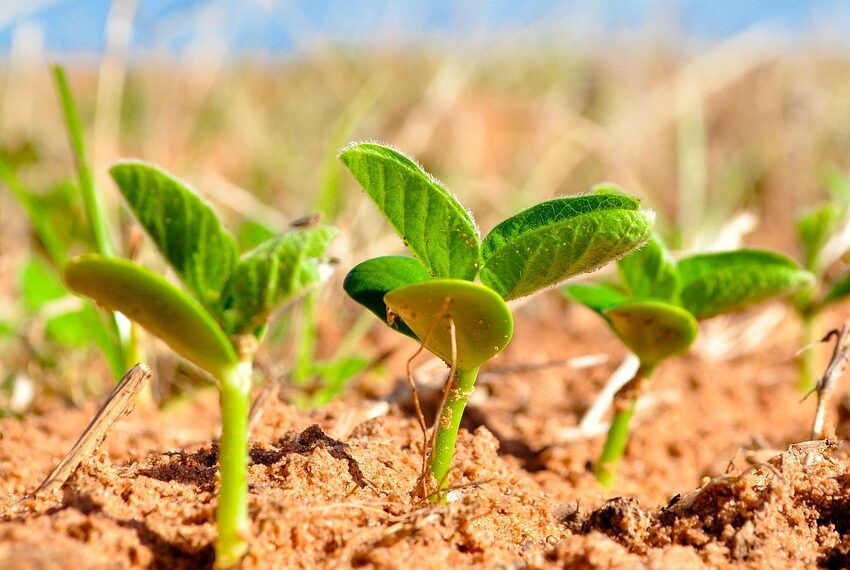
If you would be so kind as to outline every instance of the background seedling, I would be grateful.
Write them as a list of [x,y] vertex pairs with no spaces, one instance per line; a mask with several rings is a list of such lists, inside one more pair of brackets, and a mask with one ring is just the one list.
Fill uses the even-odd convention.
[[815,276],[815,282],[794,295],[792,305],[800,317],[803,327],[803,349],[798,360],[800,373],[798,386],[805,394],[814,389],[820,372],[817,361],[817,352],[812,346],[819,341],[823,333],[819,326],[819,316],[828,306],[850,296],[850,272],[846,268],[837,273],[831,271],[850,249],[850,189],[845,179],[834,172],[828,185],[832,199],[801,215],[797,220],[797,236],[801,252],[801,264]]
[[436,500],[444,501],[453,453],[461,418],[481,365],[502,351],[513,337],[513,318],[505,302],[530,294],[582,272],[591,271],[639,246],[651,235],[652,215],[639,209],[639,201],[610,186],[599,187],[593,194],[555,199],[534,206],[498,224],[482,241],[472,215],[442,186],[413,161],[397,151],[382,145],[362,143],[346,147],[339,156],[415,257],[389,256],[370,259],[354,267],[345,278],[344,289],[354,300],[366,307],[393,329],[416,340],[452,367],[436,424],[430,469],[437,483]]
[[696,338],[698,320],[742,309],[770,298],[791,293],[811,284],[814,277],[789,258],[773,252],[749,249],[692,255],[675,262],[658,237],[654,235],[644,247],[617,261],[621,287],[604,284],[570,284],[564,287],[566,295],[598,313],[625,345],[637,355],[640,364],[634,377],[617,392],[614,399],[614,415],[602,453],[594,468],[597,479],[607,487],[613,485],[617,467],[627,444],[630,424],[638,399],[657,366],[667,358],[686,352]]
[[222,431],[219,449],[220,488],[217,516],[216,564],[221,567],[234,566],[246,552],[249,527],[247,508],[247,428],[253,357],[273,309],[310,289],[327,275],[326,248],[337,231],[325,225],[279,235],[240,255],[235,240],[222,225],[213,210],[202,201],[188,185],[152,165],[135,160],[115,164],[110,173],[136,217],[184,285],[188,294],[148,269],[127,260],[98,255],[86,255],[70,261],[64,271],[65,282],[73,290],[94,299],[100,306],[122,313],[167,343],[175,352],[211,374],[219,383],[222,418]]

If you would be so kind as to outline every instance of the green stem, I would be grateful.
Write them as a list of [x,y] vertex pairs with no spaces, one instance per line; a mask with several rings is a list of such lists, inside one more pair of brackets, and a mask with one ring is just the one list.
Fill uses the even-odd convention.
[[315,348],[317,332],[316,327],[316,314],[318,302],[318,295],[316,291],[310,291],[303,298],[299,326],[295,343],[294,363],[291,376],[294,384],[301,387],[309,380],[313,367],[313,359]]
[[594,467],[594,473],[598,481],[606,488],[611,488],[614,482],[618,465],[623,455],[629,439],[629,426],[635,411],[637,402],[643,387],[650,379],[655,365],[641,364],[633,379],[620,389],[614,399],[615,413],[601,454]]
[[237,565],[248,549],[247,539],[250,533],[247,504],[248,428],[248,414],[250,402],[251,370],[251,362],[243,362],[221,378],[220,395],[222,430],[219,449],[220,488],[216,520],[218,533],[215,546],[217,568],[229,568]]
[[435,500],[441,503],[446,503],[446,495],[443,491],[449,486],[448,475],[450,470],[460,422],[468,400],[472,393],[479,369],[475,368],[467,370],[457,369],[453,383],[449,390],[439,416],[436,428],[435,447],[431,463],[431,471],[437,481],[438,489]]
[[88,159],[82,124],[77,111],[64,69],[59,65],[53,65],[52,70],[61,101],[64,115],[78,173],[80,188],[93,239],[99,254],[110,256],[114,255],[115,251],[109,229],[108,223],[102,201],[98,195],[91,166]]
[[815,388],[818,374],[818,351],[816,346],[812,346],[820,340],[819,335],[819,325],[817,315],[813,313],[806,313],[802,316],[803,334],[803,345],[804,349],[798,358],[798,367],[799,375],[797,387],[802,393],[807,394]]

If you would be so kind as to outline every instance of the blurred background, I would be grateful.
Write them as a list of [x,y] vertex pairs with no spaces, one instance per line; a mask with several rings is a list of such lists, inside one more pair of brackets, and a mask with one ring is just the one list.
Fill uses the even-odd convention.
[[[345,232],[340,244],[341,273],[364,258],[402,248],[334,158],[350,139],[379,139],[412,154],[475,211],[484,231],[517,209],[554,196],[587,191],[596,183],[613,180],[657,210],[664,237],[680,250],[698,250],[741,241],[795,254],[794,216],[819,201],[846,191],[850,152],[850,2],[836,0],[692,1],[685,0],[525,1],[376,0],[371,2],[248,0],[6,0],[0,4],[0,157],[3,163],[0,191],[0,380],[13,388],[22,371],[63,384],[86,386],[66,376],[96,375],[92,353],[60,349],[90,343],[84,326],[69,336],[50,321],[76,307],[64,296],[54,268],[38,264],[45,253],[19,198],[24,190],[74,255],[87,250],[73,158],[49,63],[65,66],[81,117],[90,161],[119,244],[133,244],[129,225],[105,171],[117,157],[134,156],[155,162],[192,182],[223,216],[246,248],[292,220],[319,210]],[[341,300],[336,283],[321,298],[323,335],[340,336],[359,312]],[[150,250],[138,254],[147,265],[162,266]],[[50,281],[53,290],[34,285]]]

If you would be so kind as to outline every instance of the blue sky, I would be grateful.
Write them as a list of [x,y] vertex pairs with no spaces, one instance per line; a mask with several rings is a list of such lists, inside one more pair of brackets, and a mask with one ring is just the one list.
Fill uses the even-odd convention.
[[[826,29],[836,37],[850,37],[850,1],[846,0],[565,0],[240,0],[140,0],[133,22],[131,48],[136,53],[155,52],[178,53],[193,46],[214,43],[233,53],[257,51],[285,54],[316,41],[342,41],[359,43],[408,42],[426,39],[485,43],[543,27],[556,34],[561,28],[566,36],[591,28],[598,33],[623,34],[661,22],[680,36],[710,41],[725,38],[758,26],[792,38]],[[9,53],[15,35],[22,30],[39,30],[45,48],[52,53],[98,53],[103,50],[105,25],[112,0],[1,0],[0,5],[0,53]]]

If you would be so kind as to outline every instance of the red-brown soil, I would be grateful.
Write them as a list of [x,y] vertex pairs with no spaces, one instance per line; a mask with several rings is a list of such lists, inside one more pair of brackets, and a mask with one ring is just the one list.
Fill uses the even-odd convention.
[[[250,511],[254,534],[243,568],[433,567],[704,568],[842,568],[850,566],[850,459],[843,443],[790,445],[807,440],[815,399],[803,401],[795,386],[796,323],[790,315],[754,352],[719,361],[695,353],[664,364],[648,390],[648,408],[638,417],[616,489],[607,492],[596,484],[588,467],[600,449],[602,436],[565,440],[565,428],[575,426],[624,354],[594,316],[549,294],[518,310],[515,341],[481,378],[456,449],[452,499],[445,507],[420,502],[412,495],[420,468],[422,439],[402,380],[385,390],[375,377],[362,379],[358,392],[315,412],[303,412],[277,400],[269,403],[251,438]],[[214,392],[206,392],[193,401],[159,412],[140,408],[117,424],[104,444],[53,497],[27,497],[74,442],[97,407],[93,404],[81,410],[53,408],[0,424],[0,568],[207,568],[211,564],[217,482],[215,440],[217,409]],[[558,366],[508,373],[492,371],[556,359],[610,352],[609,362],[586,370]],[[415,346],[404,344],[389,365],[398,374]],[[840,392],[831,407],[830,421],[834,428],[841,400]],[[397,338],[378,336],[375,343],[399,342]],[[825,325],[835,325],[842,315],[837,312]],[[390,407],[372,398],[382,394]]]

